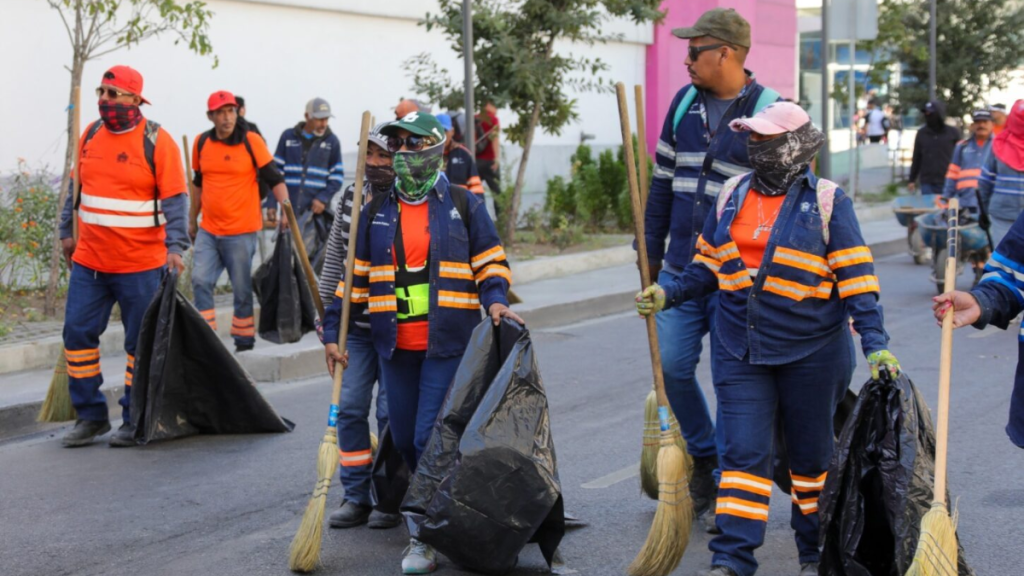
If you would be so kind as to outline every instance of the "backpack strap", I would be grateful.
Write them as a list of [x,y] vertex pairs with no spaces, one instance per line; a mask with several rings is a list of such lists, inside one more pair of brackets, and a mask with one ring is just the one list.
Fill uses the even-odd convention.
[[768,87],[764,87],[755,105],[753,112],[754,114],[758,113],[769,105],[778,101],[781,95],[776,91]]
[[155,149],[159,133],[160,127],[158,123],[147,119],[145,122],[143,143],[144,149],[144,156],[156,183],[154,187],[154,207],[153,212],[154,222],[154,226],[160,226],[159,215],[159,184],[156,180]]
[[745,173],[728,179],[724,184],[717,197],[716,212],[716,217],[720,219],[729,200],[741,181],[747,174]]
[[679,105],[676,109],[673,119],[673,126],[672,133],[674,138],[674,136],[683,117],[686,114],[696,98],[697,92],[691,85],[684,94]]
[[827,246],[830,238],[829,229],[830,220],[833,212],[835,195],[838,185],[831,181],[819,177],[816,188],[816,194],[818,207],[822,222],[822,230],[823,240]]
[[80,162],[82,151],[88,143],[97,133],[103,125],[102,120],[98,120],[89,126],[79,151],[79,156],[76,160],[75,168],[78,173],[77,184],[77,188],[75,191],[75,198],[73,206],[75,210],[79,209],[81,201],[81,194],[82,184],[80,168],[82,163]]

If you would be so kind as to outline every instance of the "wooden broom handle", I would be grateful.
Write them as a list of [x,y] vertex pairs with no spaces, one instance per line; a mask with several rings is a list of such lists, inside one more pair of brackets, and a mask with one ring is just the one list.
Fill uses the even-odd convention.
[[80,117],[80,87],[73,88],[72,103],[72,125],[71,129],[73,133],[72,144],[72,157],[74,162],[71,183],[73,212],[72,215],[72,236],[76,250],[79,237],[78,207],[80,195],[80,173],[81,169],[79,143],[81,138]]
[[[941,340],[939,378],[939,390],[936,433],[935,479],[933,502],[945,504],[946,494],[949,413],[953,335],[953,309],[951,305],[943,318]],[[944,281],[946,290],[955,290],[958,253],[958,220],[959,202],[957,198],[951,198],[948,205],[949,222],[947,244],[947,256]]]
[[[629,186],[638,256],[642,289],[646,289],[651,283],[650,273],[645,240],[643,214],[632,142],[632,133],[629,120],[627,98],[625,85],[620,82],[616,84],[623,141],[623,146]],[[646,317],[646,322],[656,395],[660,407],[669,407],[665,390],[655,317],[652,314]]]
[[317,278],[309,261],[308,256],[296,218],[290,202],[286,200],[282,205],[284,211],[288,219],[294,246],[300,258],[300,262],[304,271],[314,303],[320,318],[323,319],[325,313],[325,309],[319,294]]
[[[346,350],[351,314],[351,303],[358,233],[359,231],[365,173],[365,164],[371,120],[370,111],[365,111],[362,116],[359,144],[356,163],[356,172],[352,208],[352,213],[344,275],[344,288],[338,340],[339,351],[344,354]],[[340,402],[343,370],[336,366],[334,372],[334,380],[332,396],[332,404],[337,406]]]
[[639,164],[639,180],[641,205],[645,210],[646,206],[650,183],[648,171],[648,155],[646,145],[646,133],[643,88],[641,85],[635,85],[635,102],[637,122],[637,133]]
[[191,165],[191,152],[187,135],[183,135],[182,138],[186,172],[187,187],[189,198],[189,226],[197,228],[198,224],[197,222],[199,213],[200,206],[196,199],[193,183],[193,175]]

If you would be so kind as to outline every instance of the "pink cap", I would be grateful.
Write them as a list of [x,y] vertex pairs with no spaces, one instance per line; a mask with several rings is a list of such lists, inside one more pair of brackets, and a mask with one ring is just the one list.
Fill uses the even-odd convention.
[[765,135],[775,135],[793,131],[810,122],[810,117],[799,105],[789,102],[777,102],[767,106],[753,117],[733,120],[729,125],[732,130],[736,132],[750,131]]

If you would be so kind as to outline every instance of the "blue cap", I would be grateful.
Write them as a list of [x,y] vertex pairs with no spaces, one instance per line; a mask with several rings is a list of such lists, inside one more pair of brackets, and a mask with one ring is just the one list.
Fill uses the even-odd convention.
[[446,131],[453,130],[453,124],[450,115],[443,113],[435,116],[445,130]]

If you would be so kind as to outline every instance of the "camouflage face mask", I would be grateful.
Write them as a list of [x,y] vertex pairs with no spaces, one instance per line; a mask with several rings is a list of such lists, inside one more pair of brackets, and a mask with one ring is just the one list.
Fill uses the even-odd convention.
[[417,201],[423,198],[432,188],[438,179],[443,162],[444,142],[418,151],[401,151],[394,154],[394,169],[397,176],[396,187],[401,197],[410,201]]

